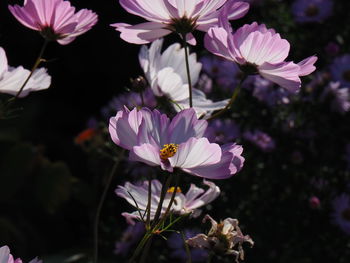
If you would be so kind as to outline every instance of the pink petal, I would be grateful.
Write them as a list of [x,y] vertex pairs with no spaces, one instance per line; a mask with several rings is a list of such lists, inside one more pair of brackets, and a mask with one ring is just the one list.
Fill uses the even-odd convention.
[[299,77],[300,70],[299,66],[292,62],[284,62],[277,64],[273,64],[265,63],[258,67],[259,73],[265,78],[285,88],[291,92],[295,93],[299,90],[301,85],[301,81]]
[[167,29],[164,29],[164,25],[160,23],[154,22],[145,22],[147,23],[138,24],[133,26],[128,24],[120,23],[113,24],[110,26],[116,27],[117,31],[121,32],[120,37],[124,40],[130,43],[139,44],[146,44],[171,33],[171,31]]
[[[221,154],[221,149],[219,145],[214,143],[210,143],[207,138],[190,138],[188,141],[179,145],[177,152],[173,157],[169,158],[169,161],[172,167],[178,167],[182,169],[187,172],[191,173],[192,169],[196,169],[198,167],[206,167],[216,163],[220,161],[222,153]],[[200,176],[202,175],[194,174]]]
[[168,130],[169,136],[169,142],[179,144],[185,142],[193,137],[198,138],[203,136],[208,125],[207,121],[203,120],[197,120],[196,112],[192,109],[187,109],[182,111],[175,116],[171,122]]
[[203,183],[210,187],[209,188],[205,193],[200,196],[197,195],[196,198],[188,199],[187,198],[187,193],[186,196],[186,209],[191,210],[193,210],[210,203],[217,198],[220,194],[220,188],[217,186],[212,182],[204,180]]
[[156,166],[161,165],[160,153],[160,149],[154,145],[145,143],[139,146],[134,146],[130,152],[129,159],[132,161],[137,161],[145,163],[148,165],[152,166]]
[[241,18],[246,15],[249,10],[249,4],[245,2],[234,0],[229,0],[224,6],[223,8],[227,9],[228,19],[231,20],[236,20]]
[[298,63],[298,64],[300,67],[299,77],[300,76],[305,76],[310,74],[316,70],[316,67],[314,65],[318,58],[316,56],[312,56],[305,59]]

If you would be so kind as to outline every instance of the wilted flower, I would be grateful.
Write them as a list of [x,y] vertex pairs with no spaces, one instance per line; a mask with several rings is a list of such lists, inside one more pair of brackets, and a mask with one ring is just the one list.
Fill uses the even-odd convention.
[[114,253],[118,255],[119,254],[124,256],[128,255],[127,254],[130,250],[132,246],[139,242],[143,235],[145,231],[145,227],[143,223],[139,222],[138,222],[133,225],[129,225],[126,230],[122,233],[122,236],[120,241],[116,242],[115,246],[115,250]]
[[298,91],[301,85],[300,76],[304,76],[312,73],[315,69],[314,64],[318,58],[314,56],[310,57],[296,64],[292,62],[285,61],[289,53],[290,45],[287,40],[281,38],[279,34],[272,29],[267,29],[264,24],[259,25],[255,22],[250,25],[245,25],[237,30],[235,33],[232,33],[232,29],[227,19],[227,14],[222,12],[219,19],[220,27],[211,27],[205,37],[205,47],[214,54],[235,62],[239,64],[241,69],[246,74],[259,74],[265,78],[287,89],[292,92]]
[[[3,48],[0,47],[0,93],[5,93],[10,94],[15,96],[19,91],[26,80],[30,74],[29,70],[25,69],[21,66],[15,68],[8,65],[6,54]],[[51,78],[44,67],[39,69],[35,70],[33,74],[29,80],[20,94],[19,97],[23,97],[27,96],[31,92],[49,88],[51,82]]]
[[[182,233],[172,233],[169,237],[167,241],[169,247],[171,248],[170,257],[171,257],[181,261],[179,262],[188,262],[188,257],[187,252],[185,248],[184,240],[181,234]],[[206,250],[195,248],[190,248],[191,257],[191,261],[194,262],[205,262],[208,256],[208,252]],[[184,229],[183,233],[185,240],[186,240],[193,237],[199,233],[198,231],[190,229]]]
[[334,211],[332,215],[332,221],[337,225],[346,233],[350,235],[350,196],[344,193],[335,198],[332,203]]
[[[216,199],[220,193],[220,189],[212,182],[204,180],[203,183],[210,187],[207,191],[192,184],[186,194],[183,194],[180,188],[178,188],[170,211],[176,214],[185,214],[192,213],[192,216],[197,217],[201,211],[197,209],[206,205]],[[119,186],[115,191],[117,195],[127,200],[132,205],[136,207],[135,200],[139,211],[135,211],[131,213],[125,212],[121,214],[126,218],[129,223],[133,223],[134,218],[135,219],[141,220],[140,215],[145,215],[146,218],[145,212],[148,204],[148,189],[149,181],[145,181],[140,185],[136,185],[126,182],[124,186]],[[162,185],[158,180],[151,180],[151,200],[150,219],[153,220],[157,210],[161,193]],[[168,189],[162,206],[161,215],[165,213],[170,202],[172,194],[176,189],[172,187]]]
[[218,224],[215,220],[208,215],[206,215],[203,220],[203,224],[209,219],[212,225],[209,231],[208,235],[203,234],[199,234],[194,237],[189,239],[186,241],[190,246],[205,249],[207,249],[219,254],[232,255],[236,256],[236,263],[240,260],[244,260],[244,251],[242,245],[245,241],[246,242],[253,246],[254,244],[253,240],[247,235],[243,235],[238,225],[238,219],[227,218]]
[[109,131],[112,139],[117,145],[130,151],[129,158],[130,160],[142,162],[152,166],[160,166],[164,171],[173,172],[175,168],[179,168],[185,172],[198,176],[211,179],[222,179],[231,177],[241,169],[243,165],[244,159],[241,155],[243,150],[241,146],[233,143],[229,143],[221,146],[215,143],[211,143],[204,136],[208,123],[204,120],[198,120],[194,109],[187,109],[180,112],[171,120],[165,115],[156,110],[152,111],[146,108],[140,110],[134,109],[130,112],[126,107],[124,110],[118,112],[116,116],[110,119]]
[[203,31],[207,31],[211,27],[218,23],[219,9],[226,8],[229,15],[230,20],[238,19],[244,16],[247,12],[249,8],[249,4],[236,0],[205,1],[199,0],[178,0],[174,1],[162,0],[141,0],[137,1],[131,0],[119,0],[120,3],[125,10],[132,14],[142,17],[150,22],[143,23],[135,25],[131,25],[123,23],[117,23],[111,25],[121,32],[121,38],[128,42],[136,44],[146,44],[173,32],[181,34],[185,34],[189,43],[195,45],[196,41],[192,33],[196,29]]
[[267,152],[272,151],[275,147],[275,141],[267,134],[259,130],[256,130],[252,131],[248,131],[244,132],[243,137],[247,140],[251,142],[257,146],[263,151]]
[[343,85],[350,87],[350,54],[346,54],[339,57],[335,58],[333,62],[330,67],[331,72],[333,80],[338,81]]
[[[139,54],[139,61],[152,90],[156,96],[167,96],[173,104],[174,109],[178,112],[189,107],[189,91],[184,52],[183,48],[181,48],[179,44],[174,44],[170,46],[161,54],[161,50],[163,41],[162,39],[153,42],[149,49],[145,46],[142,47]],[[210,114],[212,112],[223,108],[227,105],[228,100],[214,102],[206,98],[206,96],[201,90],[193,88],[193,106],[198,116]],[[197,83],[202,65],[197,61],[196,54],[194,53],[189,55],[189,64],[191,80],[193,86]]]
[[18,5],[9,6],[10,11],[20,23],[29,28],[40,32],[44,38],[50,41],[56,41],[63,45],[69,44],[71,42],[78,36],[86,32],[91,29],[91,27],[95,25],[97,21],[97,15],[93,12],[84,8],[75,14],[75,7],[72,7],[69,1],[59,0],[24,0],[24,6],[22,7]]
[[310,22],[322,22],[332,14],[333,2],[332,0],[307,0],[309,1],[301,0],[297,0],[293,3],[292,7],[292,11],[295,17],[296,21],[301,23]]
[[[10,250],[8,246],[3,246],[1,247],[0,248],[0,263],[22,263],[22,260],[20,258],[14,259],[12,255],[10,254]],[[42,261],[36,258],[32,260],[28,263],[42,263]]]
[[321,95],[321,99],[323,102],[326,98],[330,98],[331,102],[331,108],[332,110],[343,114],[349,111],[350,109],[350,93],[349,88],[345,87],[341,88],[340,82],[331,82],[325,88],[322,94]]

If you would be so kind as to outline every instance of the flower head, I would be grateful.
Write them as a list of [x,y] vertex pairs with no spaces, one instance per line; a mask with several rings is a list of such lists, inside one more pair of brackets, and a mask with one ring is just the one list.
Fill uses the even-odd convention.
[[[216,199],[220,193],[220,189],[212,182],[204,180],[203,183],[209,187],[207,191],[192,184],[186,194],[182,193],[181,189],[177,188],[174,201],[170,211],[176,214],[185,214],[192,213],[193,217],[199,216],[200,212],[199,208],[206,205]],[[129,223],[133,223],[134,218],[135,219],[141,220],[140,215],[145,214],[148,202],[148,187],[149,181],[145,181],[140,185],[135,185],[128,182],[123,186],[118,186],[115,192],[119,196],[127,200],[131,205],[135,206],[136,201],[139,210],[132,213],[124,212],[122,215],[126,218]],[[162,185],[158,180],[151,180],[151,200],[150,219],[153,220],[157,209],[161,193]],[[176,190],[173,187],[169,188],[164,200],[161,212],[161,214],[164,214],[169,204],[172,194]]]
[[[0,247],[0,263],[22,263],[22,260],[20,258],[14,259],[12,255],[10,254],[10,250],[8,246],[2,246],[4,247]],[[32,260],[28,263],[42,263],[42,261],[36,258]]]
[[292,11],[294,15],[296,21],[301,23],[310,22],[322,22],[332,14],[333,2],[332,0],[310,0],[306,1],[302,0],[295,0],[292,6]]
[[[0,93],[5,93],[13,95],[16,95],[30,74],[29,70],[25,69],[21,66],[15,68],[8,65],[6,54],[3,48],[0,47]],[[19,97],[23,97],[27,96],[31,92],[49,88],[51,82],[51,78],[44,67],[39,69],[35,70],[33,74],[29,80],[20,94]]]
[[[170,46],[161,54],[161,51],[163,40],[161,39],[153,42],[150,47],[144,46],[140,49],[139,58],[140,64],[143,70],[153,92],[157,96],[166,96],[173,104],[175,110],[180,111],[189,107],[189,95],[184,50],[179,44],[174,44]],[[229,100],[214,102],[206,98],[205,93],[198,89],[193,88],[193,106],[198,116],[207,115],[216,110],[220,110],[226,106]],[[197,62],[196,54],[192,52],[189,56],[190,77],[191,75],[192,85],[196,84],[199,78],[199,74],[202,66],[201,63]]]
[[227,218],[218,224],[215,220],[208,215],[206,215],[203,220],[204,224],[208,219],[212,225],[209,231],[208,235],[203,234],[199,234],[194,237],[189,239],[186,241],[190,246],[200,248],[211,250],[218,254],[233,255],[236,257],[236,263],[240,260],[244,260],[244,251],[242,245],[245,242],[249,243],[252,247],[254,244],[253,240],[247,235],[243,235],[238,225],[239,224],[237,219]]
[[338,81],[343,85],[350,87],[350,54],[345,54],[343,55],[338,57],[334,59],[333,63],[331,64],[330,69],[332,76],[333,80]]
[[332,215],[332,221],[337,225],[346,233],[350,235],[350,196],[344,193],[335,198],[333,201],[333,206],[334,212]]
[[15,5],[13,6],[8,6],[10,11],[20,23],[29,28],[40,32],[44,38],[50,41],[56,41],[63,45],[68,44],[74,40],[78,36],[90,30],[97,22],[97,15],[93,12],[84,8],[75,14],[75,7],[72,7],[69,1],[59,0],[24,0],[24,6]]
[[149,22],[133,25],[122,23],[117,23],[111,25],[121,32],[121,38],[128,42],[136,44],[144,44],[149,43],[157,39],[174,32],[187,36],[187,41],[192,44],[197,44],[192,33],[195,29],[206,31],[211,27],[218,23],[219,10],[223,8],[227,9],[230,20],[238,19],[244,16],[247,12],[249,8],[249,4],[236,0],[219,0],[215,1],[209,0],[137,0],[120,0],[119,2],[125,10],[134,15],[140,16],[149,21]]
[[114,142],[121,147],[130,151],[129,158],[130,160],[142,162],[152,166],[160,166],[164,171],[173,172],[174,168],[178,168],[188,173],[198,176],[211,179],[222,179],[230,177],[239,171],[243,165],[244,159],[241,155],[243,150],[241,146],[231,143],[220,146],[215,143],[210,143],[207,138],[203,137],[207,128],[207,121],[198,119],[193,109],[187,109],[180,112],[171,120],[165,115],[156,110],[152,111],[146,108],[140,110],[134,109],[130,112],[127,108],[118,112],[116,116],[110,119],[109,131]]
[[292,62],[285,61],[289,53],[290,45],[287,40],[281,38],[279,34],[272,29],[267,29],[264,24],[259,25],[255,22],[249,25],[245,25],[237,30],[235,33],[232,33],[232,29],[227,19],[227,14],[223,11],[220,16],[220,26],[212,27],[205,36],[205,45],[208,50],[214,54],[238,63],[242,71],[246,74],[259,74],[265,78],[287,89],[292,92],[298,91],[301,85],[300,76],[304,76],[309,74],[315,70],[314,64],[318,58],[314,56],[310,57],[296,64]]
[[263,151],[267,152],[272,151],[275,147],[275,142],[272,137],[271,137],[267,134],[259,130],[254,130],[256,131],[248,131],[244,132],[243,137],[247,140],[251,142],[257,146]]

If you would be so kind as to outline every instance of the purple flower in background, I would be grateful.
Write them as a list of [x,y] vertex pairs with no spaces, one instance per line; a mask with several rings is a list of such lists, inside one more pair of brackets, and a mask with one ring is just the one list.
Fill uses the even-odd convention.
[[332,110],[340,113],[343,114],[349,111],[350,107],[350,93],[349,88],[341,88],[340,82],[332,82],[327,86],[325,87],[324,91],[321,95],[321,101],[323,101],[327,98],[331,98],[331,108]]
[[[171,250],[170,256],[180,261],[181,262],[187,262],[188,260],[187,252],[186,251],[183,238],[181,233],[172,233],[169,237],[167,241],[167,243]],[[207,251],[202,249],[190,248],[192,262],[205,262],[208,256],[208,252]],[[190,229],[185,229],[183,232],[186,240],[193,237],[198,234],[199,234],[199,231],[197,231]]]
[[138,222],[133,225],[129,225],[125,231],[123,233],[120,241],[116,242],[115,247],[114,253],[118,255],[126,256],[132,247],[134,245],[138,242],[139,242],[143,235],[145,231],[145,227],[143,223],[139,222]]
[[238,125],[231,119],[215,119],[211,121],[209,126],[206,132],[206,137],[210,138],[212,142],[222,143],[226,143],[231,142],[239,137],[240,133],[240,130]]
[[254,130],[256,131],[248,131],[244,132],[243,137],[247,140],[251,142],[257,146],[263,151],[265,152],[269,152],[275,149],[275,141],[267,134],[259,130]]
[[50,41],[56,41],[62,45],[70,44],[75,38],[91,29],[97,22],[97,15],[93,12],[84,8],[75,14],[75,7],[72,7],[69,1],[59,0],[24,0],[24,6],[22,7],[18,5],[9,6],[10,11],[20,23],[29,28],[40,32],[44,38]]
[[260,76],[255,76],[254,82],[253,86],[254,84],[253,96],[257,98],[258,100],[263,102],[270,106],[274,106],[280,104],[289,104],[290,102],[290,96],[293,94],[287,90],[280,87],[275,87],[273,82],[270,81],[265,79]]
[[310,22],[322,22],[332,14],[333,2],[332,0],[297,0],[293,3],[292,7],[292,11],[294,15],[296,21],[301,23]]
[[291,92],[296,92],[300,89],[301,83],[300,77],[308,75],[316,69],[314,65],[317,59],[316,55],[305,59],[297,64],[291,61],[285,61],[289,53],[290,45],[288,41],[281,38],[279,34],[272,29],[267,29],[264,24],[259,25],[255,22],[249,25],[245,25],[233,33],[233,31],[227,19],[227,14],[223,11],[219,18],[220,27],[211,27],[205,37],[205,47],[214,54],[239,64],[243,72],[250,75],[255,74],[259,74],[265,78],[287,89]]
[[[209,187],[206,191],[203,189],[191,184],[189,189],[186,194],[183,194],[180,188],[178,188],[175,196],[175,200],[171,207],[171,211],[176,214],[187,214],[191,213],[193,217],[198,217],[202,211],[197,209],[210,203],[218,197],[221,189],[212,182],[204,180],[203,183]],[[130,204],[134,206],[136,201],[139,211],[135,211],[131,213],[124,212],[122,214],[130,224],[134,224],[134,219],[141,220],[139,210],[142,216],[145,212],[148,204],[148,189],[149,181],[143,181],[140,185],[136,185],[126,182],[124,186],[119,185],[115,192],[118,196],[123,198]],[[151,180],[151,200],[150,219],[153,220],[159,203],[159,198],[161,194],[162,184],[157,180]],[[172,195],[176,188],[172,187],[169,188],[164,200],[161,212],[162,216],[167,209]]]
[[237,85],[242,74],[240,70],[237,65],[229,61],[216,56],[210,55],[206,55],[201,58],[200,61],[202,63],[203,71],[216,81],[219,86],[226,90],[229,89],[233,90]]
[[334,212],[333,211],[332,218],[332,222],[337,225],[346,233],[350,235],[350,196],[344,193],[335,198],[332,203]]
[[[0,263],[22,263],[22,260],[20,258],[14,259],[12,255],[10,254],[10,250],[8,246],[3,246],[1,247],[0,248]],[[42,263],[42,261],[36,258],[32,260],[28,263]]]
[[[140,93],[134,92],[127,92],[129,93],[122,94],[115,97],[104,107],[102,108],[101,112],[103,116],[107,119],[116,114],[117,111],[121,110],[126,106],[127,108],[142,107],[142,101]],[[156,99],[151,89],[149,88],[148,88],[143,92],[144,106],[145,107],[152,109],[156,107],[157,103]]]
[[333,80],[338,81],[343,85],[349,87],[350,87],[350,54],[346,54],[339,57],[335,58],[333,62],[330,67],[330,69],[332,76]]
[[339,45],[337,43],[333,42],[330,42],[326,45],[325,50],[329,56],[335,56],[339,53],[340,49]]
[[215,143],[210,143],[208,139],[204,136],[208,123],[204,120],[198,120],[196,113],[192,108],[181,111],[171,120],[165,115],[156,110],[151,111],[147,108],[143,108],[138,111],[135,107],[131,112],[127,108],[118,112],[115,117],[110,118],[109,132],[114,143],[121,147],[130,151],[129,156],[129,160],[142,162],[152,166],[160,166],[164,171],[173,172],[175,168],[179,168],[185,172],[201,177],[212,179],[223,179],[231,177],[239,171],[243,166],[244,159],[241,155],[244,148],[234,143],[230,143],[220,146]]
[[190,44],[195,45],[196,41],[192,33],[195,29],[206,32],[211,27],[217,25],[218,22],[219,10],[225,8],[229,15],[229,20],[241,19],[248,11],[250,4],[236,0],[218,0],[214,1],[200,0],[147,0],[120,0],[119,3],[127,12],[144,18],[149,22],[133,25],[122,23],[111,24],[121,33],[120,37],[127,42],[137,44],[146,44],[174,32],[181,34],[186,34],[187,40]]

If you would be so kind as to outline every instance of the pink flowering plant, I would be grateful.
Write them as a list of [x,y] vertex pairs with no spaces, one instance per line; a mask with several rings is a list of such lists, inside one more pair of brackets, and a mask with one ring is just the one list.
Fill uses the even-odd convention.
[[[7,3],[7,13],[13,25],[26,36],[17,44],[29,47],[16,50],[17,45],[2,44],[0,50],[0,202],[4,209],[0,214],[0,263],[110,262],[208,262],[321,262],[323,256],[331,263],[337,259],[331,252],[344,243],[323,244],[326,256],[320,254],[320,248],[304,237],[319,235],[319,226],[350,235],[350,136],[350,130],[347,126],[350,108],[350,55],[337,45],[350,39],[346,34],[324,45],[324,52],[316,48],[304,48],[312,42],[305,35],[326,30],[319,26],[332,16],[332,11],[337,5],[328,1],[230,0],[118,0],[111,9],[107,2],[56,0],[23,0]],[[46,113],[49,117],[39,122],[33,116],[44,113],[48,103],[52,105],[61,117]],[[39,53],[33,63],[20,60],[27,53]],[[316,64],[329,60],[329,65],[316,72]],[[318,241],[333,240],[333,235],[324,234]],[[55,242],[44,244],[46,235],[54,236]],[[100,96],[109,101],[103,108],[97,100]],[[124,85],[122,76],[132,74],[129,83]],[[61,139],[69,132],[77,134],[75,138]],[[345,252],[338,259],[342,263],[350,254]],[[100,59],[108,60],[111,65],[99,64]],[[103,109],[92,118],[90,109],[95,112],[99,108]],[[90,117],[87,122],[81,115],[82,110]],[[33,257],[44,252],[43,261]],[[71,72],[81,72],[83,81]],[[120,16],[113,14],[119,3]],[[60,252],[56,255],[44,255],[55,250]],[[35,228],[25,220],[35,220]],[[313,246],[308,253],[302,251],[308,246]],[[12,254],[31,260],[23,261]],[[335,158],[330,152],[341,152]],[[68,140],[73,148],[65,148]],[[303,22],[306,29],[297,29]],[[83,121],[87,127],[81,131]]]

